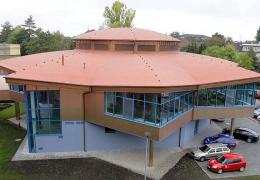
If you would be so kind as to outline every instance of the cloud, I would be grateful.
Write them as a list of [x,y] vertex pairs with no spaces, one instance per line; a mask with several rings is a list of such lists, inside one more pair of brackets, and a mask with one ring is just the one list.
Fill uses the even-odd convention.
[[[232,37],[236,40],[247,40],[254,39],[256,30],[260,25],[260,12],[259,14],[260,0],[181,0],[183,1],[175,0],[121,0],[130,8],[134,8],[137,12],[134,22],[135,26],[155,30],[164,33],[169,33],[173,31],[177,31],[187,33],[193,33],[210,35],[216,32]],[[115,1],[111,0],[62,0],[9,0],[1,2],[0,11],[0,24],[7,20],[16,25],[23,24],[24,20],[31,14],[32,14],[38,26],[44,29],[53,31],[58,30],[69,36],[73,36],[81,33],[93,28],[97,29],[104,22],[103,13],[105,6],[109,6]]]

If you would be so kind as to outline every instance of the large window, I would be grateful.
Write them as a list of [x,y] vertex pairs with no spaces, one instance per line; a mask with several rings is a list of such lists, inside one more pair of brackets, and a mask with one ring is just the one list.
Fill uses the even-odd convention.
[[169,121],[173,120],[177,116],[186,112],[192,108],[192,104],[193,96],[191,92],[175,93],[152,94],[136,93],[127,93],[109,92],[105,94],[106,103],[105,110],[107,114],[127,119],[135,121],[142,122],[152,125],[159,126],[163,125]]
[[247,84],[231,86],[217,88],[211,89],[203,89],[198,91],[198,95],[197,104],[199,106],[225,106],[229,107],[236,106],[251,106],[255,104],[255,93],[256,85],[253,83],[249,84]]
[[30,91],[29,90],[27,99],[28,98],[27,102],[28,102],[29,117],[30,127],[32,128],[33,134],[59,134],[61,133],[61,129],[60,108],[60,96],[59,91]]
[[247,84],[232,86],[228,86],[216,88],[205,89],[201,89],[197,91],[187,92],[156,93],[131,93],[113,92],[109,92],[105,93],[105,111],[107,115],[115,116],[121,118],[144,123],[151,125],[157,126],[161,126],[181,115],[191,110],[194,106],[198,107],[223,107],[246,106],[253,106],[255,103],[255,94],[256,84],[252,83],[253,84]]
[[20,93],[22,93],[23,95],[24,91],[24,87],[25,86],[21,85],[10,84],[9,87],[10,90],[13,91]]

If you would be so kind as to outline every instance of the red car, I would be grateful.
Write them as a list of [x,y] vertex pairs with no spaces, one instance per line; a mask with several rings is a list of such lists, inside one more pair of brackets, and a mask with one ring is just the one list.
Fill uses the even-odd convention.
[[241,172],[245,170],[247,164],[244,158],[240,154],[234,153],[227,153],[217,158],[209,160],[208,163],[208,168],[212,171],[221,174],[222,172],[233,171],[241,171]]

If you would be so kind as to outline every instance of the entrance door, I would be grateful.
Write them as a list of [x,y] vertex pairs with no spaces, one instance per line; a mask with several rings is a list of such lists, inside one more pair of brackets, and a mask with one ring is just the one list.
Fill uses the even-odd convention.
[[194,135],[198,134],[199,122],[201,121],[197,120],[195,121],[194,134]]

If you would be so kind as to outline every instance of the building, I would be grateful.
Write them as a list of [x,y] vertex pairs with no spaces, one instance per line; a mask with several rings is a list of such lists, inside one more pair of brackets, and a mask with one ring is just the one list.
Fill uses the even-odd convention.
[[[90,151],[123,149],[141,149],[145,147],[145,139],[148,135],[149,143],[149,165],[152,166],[154,149],[172,149],[189,143],[195,135],[209,125],[209,118],[229,118],[248,117],[252,115],[255,102],[254,96],[256,85],[260,78],[258,73],[241,68],[236,63],[208,56],[186,53],[177,51],[179,40],[166,35],[144,29],[114,28],[85,33],[75,37],[76,49],[71,50],[43,53],[20,57],[15,61],[11,60],[0,61],[0,70],[5,76],[6,81],[10,86],[13,93],[23,88],[26,105],[28,133],[29,151],[33,153],[43,152]],[[23,94],[18,93],[5,96],[10,99],[19,97]]]
[[241,52],[249,52],[251,48],[256,54],[256,56],[259,60],[260,58],[260,42],[258,43],[254,43],[250,44],[246,43],[248,44],[242,44],[241,47]]
[[7,59],[7,58],[11,58],[15,57],[20,56],[20,45],[18,44],[1,44],[0,42],[0,60]]

